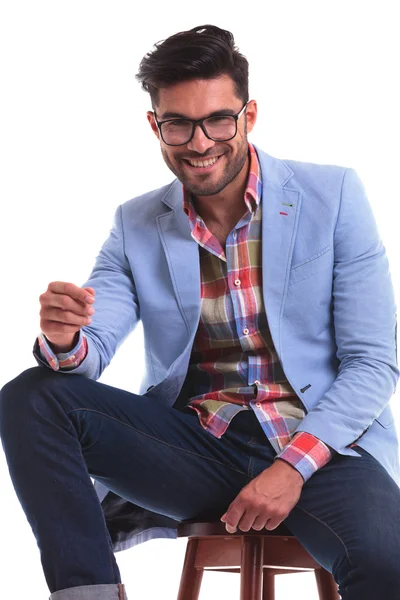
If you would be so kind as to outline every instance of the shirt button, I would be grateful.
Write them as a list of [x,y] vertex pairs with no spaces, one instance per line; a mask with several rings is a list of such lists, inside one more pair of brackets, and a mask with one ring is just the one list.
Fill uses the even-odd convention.
[[248,328],[244,328],[243,332],[246,336],[249,332]]
[[236,279],[234,282],[236,286],[240,286],[241,282],[240,279]]
[[256,406],[259,408],[261,408],[261,404],[260,403],[256,403]]

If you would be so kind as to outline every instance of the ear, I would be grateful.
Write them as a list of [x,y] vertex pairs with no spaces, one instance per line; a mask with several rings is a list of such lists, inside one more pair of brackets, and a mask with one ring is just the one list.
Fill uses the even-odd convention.
[[257,104],[255,100],[250,100],[248,104],[245,112],[247,128],[247,133],[251,132],[256,122],[257,116]]
[[160,139],[160,136],[159,131],[157,125],[155,121],[154,114],[152,111],[147,111],[146,115],[151,127],[157,138]]

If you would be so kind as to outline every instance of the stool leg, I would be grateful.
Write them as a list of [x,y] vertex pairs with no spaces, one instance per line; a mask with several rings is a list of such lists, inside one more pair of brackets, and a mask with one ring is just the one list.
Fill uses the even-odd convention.
[[243,536],[242,541],[241,568],[241,583],[240,600],[262,600],[262,586],[263,564],[263,538],[254,536]]
[[315,570],[315,574],[319,596],[319,600],[339,600],[340,598],[338,591],[338,587],[331,573],[322,568]]
[[275,577],[273,573],[270,573],[268,568],[263,568],[263,585],[262,600],[275,600]]
[[198,543],[198,540],[194,538],[189,538],[186,550],[183,569],[181,577],[179,590],[177,600],[198,600],[200,589],[203,573],[203,569],[199,569],[195,568],[195,561]]

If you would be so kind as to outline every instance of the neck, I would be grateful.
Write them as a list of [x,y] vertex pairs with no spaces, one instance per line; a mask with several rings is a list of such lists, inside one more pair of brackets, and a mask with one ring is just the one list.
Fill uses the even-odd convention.
[[246,211],[247,207],[244,198],[245,190],[247,186],[249,164],[249,158],[247,157],[246,162],[237,177],[219,193],[211,196],[193,196],[193,202],[197,212],[206,223],[210,223],[218,225],[225,226],[230,223],[236,224]]

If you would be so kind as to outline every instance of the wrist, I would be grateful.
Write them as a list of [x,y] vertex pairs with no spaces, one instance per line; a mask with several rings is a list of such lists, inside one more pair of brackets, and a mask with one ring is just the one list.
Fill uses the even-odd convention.
[[303,477],[299,471],[292,464],[285,460],[278,457],[275,459],[273,464],[277,466],[281,471],[285,471],[291,477],[301,485],[304,485],[305,482]]

